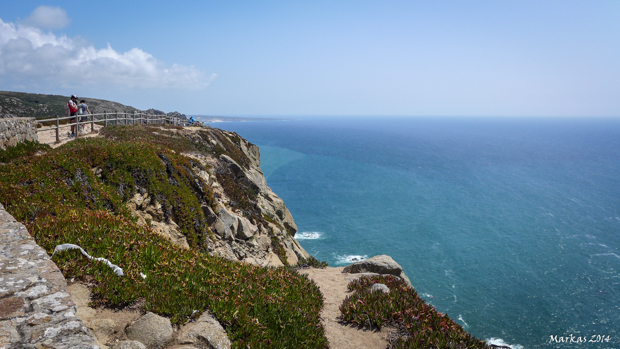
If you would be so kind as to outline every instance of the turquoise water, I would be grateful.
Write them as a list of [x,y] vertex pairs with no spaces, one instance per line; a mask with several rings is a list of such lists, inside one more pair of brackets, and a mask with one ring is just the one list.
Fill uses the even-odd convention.
[[[620,137],[620,119],[498,118],[307,118],[300,120],[211,124],[216,127],[234,131],[260,147],[263,171],[271,188],[285,201],[299,227],[298,240],[309,253],[333,266],[347,265],[352,259],[388,254],[402,265],[417,291],[440,311],[448,314],[477,337],[527,348],[620,348]],[[598,335],[610,340],[577,344],[555,342],[571,336],[599,340]]]

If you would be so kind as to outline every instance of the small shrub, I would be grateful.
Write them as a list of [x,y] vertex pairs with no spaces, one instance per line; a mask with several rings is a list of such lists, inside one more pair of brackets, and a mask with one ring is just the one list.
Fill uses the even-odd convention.
[[311,255],[308,259],[304,258],[300,259],[296,265],[293,267],[298,268],[310,268],[308,267],[323,269],[327,267],[328,263],[324,261],[321,261],[312,256]]

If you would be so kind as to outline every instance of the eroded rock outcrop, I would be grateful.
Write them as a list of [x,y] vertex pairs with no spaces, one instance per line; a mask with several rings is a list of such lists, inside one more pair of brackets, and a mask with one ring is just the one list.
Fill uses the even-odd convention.
[[[206,236],[206,245],[211,254],[237,261],[241,261],[261,266],[272,266],[293,265],[303,258],[309,258],[308,254],[294,238],[297,228],[292,216],[283,201],[268,186],[260,167],[260,152],[258,147],[232,132],[209,128],[185,128],[176,130],[176,134],[190,139],[201,146],[204,151],[182,154],[191,158],[191,173],[195,180],[195,189],[199,194],[209,232]],[[143,188],[136,188],[136,192],[127,204],[142,224],[149,227],[175,244],[184,248],[190,248],[187,240],[175,219],[167,210],[167,205],[158,198],[150,196]],[[164,154],[159,157],[166,165],[166,171],[173,172],[175,168]]]

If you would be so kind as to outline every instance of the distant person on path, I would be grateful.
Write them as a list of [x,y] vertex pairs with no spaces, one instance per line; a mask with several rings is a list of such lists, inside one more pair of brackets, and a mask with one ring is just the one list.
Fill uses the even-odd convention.
[[[86,100],[80,100],[80,104],[78,106],[78,115],[81,115],[80,120],[83,123],[87,121],[87,117],[86,115],[92,114],[89,109],[85,101]],[[82,126],[82,131],[84,127],[85,126]],[[94,131],[92,128],[91,131]]]
[[[77,112],[78,112],[77,97],[76,95],[71,95],[71,97],[67,105],[67,116],[76,116]],[[75,137],[76,127],[76,125],[72,125],[71,128],[71,133],[68,137]],[[77,123],[76,122],[76,117],[69,119],[71,124]]]

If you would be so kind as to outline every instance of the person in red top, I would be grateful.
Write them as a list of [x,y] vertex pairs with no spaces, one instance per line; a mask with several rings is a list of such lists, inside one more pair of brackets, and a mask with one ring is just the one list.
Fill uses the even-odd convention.
[[[67,105],[67,116],[76,116],[77,114],[78,108],[77,101],[77,97],[76,95],[72,95]],[[71,128],[71,133],[69,137],[75,137],[76,127],[76,125],[72,125]],[[74,117],[74,118],[69,119],[71,124],[76,123],[77,118]]]

